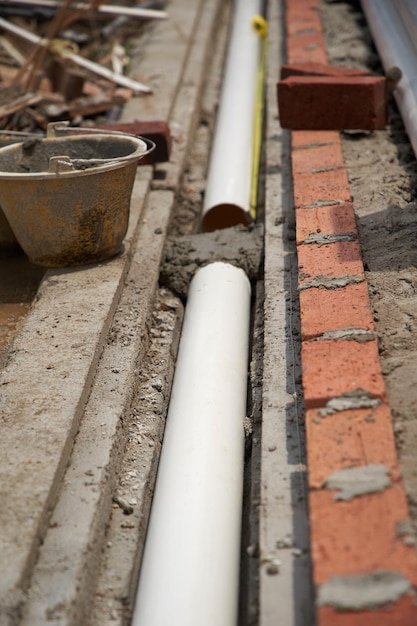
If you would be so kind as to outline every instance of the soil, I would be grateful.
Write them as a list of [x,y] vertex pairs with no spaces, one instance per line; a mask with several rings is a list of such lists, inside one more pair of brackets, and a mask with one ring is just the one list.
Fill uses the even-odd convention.
[[[413,523],[417,530],[417,467],[415,461],[415,451],[417,443],[417,423],[415,419],[415,408],[417,401],[417,329],[416,325],[417,307],[417,245],[416,236],[417,214],[417,162],[405,130],[393,96],[389,100],[389,121],[387,129],[370,133],[342,133],[342,145],[350,183],[374,321],[378,336],[381,361],[390,406],[392,411],[399,459],[404,477]],[[328,3],[322,2],[321,11],[329,62],[338,65],[367,69],[376,74],[383,74],[367,23],[358,3]]]

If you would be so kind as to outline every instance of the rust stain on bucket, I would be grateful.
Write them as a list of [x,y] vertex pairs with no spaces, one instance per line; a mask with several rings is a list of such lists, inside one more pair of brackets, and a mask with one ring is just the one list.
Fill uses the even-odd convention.
[[52,137],[0,148],[0,204],[18,242],[32,263],[52,267],[92,264],[108,259],[121,251],[129,220],[130,200],[139,159],[146,154],[146,144],[138,138],[127,135],[93,134],[62,137]]

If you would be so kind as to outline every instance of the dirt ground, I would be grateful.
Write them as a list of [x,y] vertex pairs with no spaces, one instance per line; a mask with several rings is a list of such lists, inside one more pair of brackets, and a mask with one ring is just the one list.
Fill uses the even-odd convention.
[[[342,144],[349,177],[374,320],[378,336],[381,360],[390,405],[392,410],[399,457],[405,481],[413,522],[417,529],[417,469],[415,458],[417,439],[417,423],[415,419],[415,408],[417,401],[417,330],[416,326],[417,306],[417,240],[416,236],[417,214],[417,163],[393,96],[389,104],[389,124],[385,130],[368,133],[342,133]],[[321,11],[328,52],[329,62],[340,65],[367,69],[377,74],[383,73],[366,21],[357,3],[323,3]]]

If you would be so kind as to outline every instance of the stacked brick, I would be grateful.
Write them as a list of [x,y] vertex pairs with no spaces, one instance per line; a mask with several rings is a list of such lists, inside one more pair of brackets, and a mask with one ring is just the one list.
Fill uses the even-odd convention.
[[[344,165],[340,137],[336,131],[292,131],[292,163],[301,320],[303,388],[306,413],[310,524],[313,576],[316,592],[318,626],[411,626],[417,624],[417,558],[404,487],[396,453],[391,415],[380,365],[377,338],[375,333],[346,169]],[[327,61],[319,11],[319,0],[286,0],[287,60],[289,64],[317,63],[325,65]]]

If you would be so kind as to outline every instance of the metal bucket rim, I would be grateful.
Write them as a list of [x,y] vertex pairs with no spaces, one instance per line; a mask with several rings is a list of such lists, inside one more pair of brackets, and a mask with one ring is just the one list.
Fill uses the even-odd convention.
[[[47,171],[37,172],[10,172],[0,171],[0,180],[31,180],[65,178],[70,178],[95,174],[121,168],[135,161],[138,161],[145,156],[155,148],[155,144],[147,139],[147,140],[131,135],[122,133],[118,134],[102,132],[100,133],[73,135],[54,137],[46,137],[39,139],[40,143],[50,142],[59,143],[70,141],[78,142],[89,137],[96,139],[105,138],[109,138],[116,139],[116,136],[122,137],[126,139],[136,146],[135,151],[128,155],[111,159],[86,159],[84,162],[93,161],[99,165],[83,169],[78,169],[62,172],[51,172]],[[8,152],[12,152],[18,146],[22,144],[22,141],[18,141],[12,144],[0,147],[0,156]],[[80,159],[76,160],[80,162],[84,160]]]

